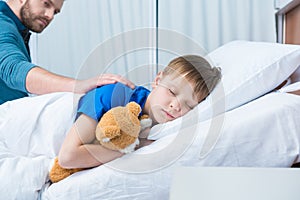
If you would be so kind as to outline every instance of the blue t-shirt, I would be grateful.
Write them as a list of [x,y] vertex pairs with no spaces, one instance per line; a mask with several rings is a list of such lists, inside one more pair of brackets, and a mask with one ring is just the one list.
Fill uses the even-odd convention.
[[26,78],[27,74],[35,65],[31,63],[31,59],[23,38],[22,36],[23,34],[25,38],[29,34],[28,30],[21,22],[18,18],[4,1],[0,1],[0,92],[0,104],[1,104],[7,101],[27,96],[26,83]]
[[115,84],[110,84],[102,86],[92,90],[85,95],[80,99],[77,112],[77,116],[82,113],[98,121],[102,116],[105,113],[109,110],[114,107],[120,106],[124,106],[128,103],[133,101],[139,104],[143,108],[150,92],[149,90],[141,86],[136,86],[134,90],[126,86],[121,83],[117,83]]

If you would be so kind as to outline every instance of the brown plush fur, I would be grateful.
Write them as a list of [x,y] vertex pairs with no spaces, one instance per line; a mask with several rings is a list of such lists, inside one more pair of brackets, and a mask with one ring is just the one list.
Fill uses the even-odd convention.
[[58,159],[56,156],[54,163],[54,164],[49,174],[49,177],[52,182],[55,183],[67,177],[76,172],[83,170],[82,168],[68,169],[63,168],[59,165],[58,160]]
[[[123,149],[131,144],[135,142],[138,137],[140,130],[140,122],[138,116],[141,110],[140,106],[134,102],[131,102],[125,106],[127,107],[117,107],[113,108],[102,116],[102,117],[96,128],[96,136],[100,143],[104,146],[110,149],[114,150],[118,150]],[[111,140],[108,142],[104,142],[108,138]]]
[[[140,123],[138,116],[141,111],[140,106],[134,102],[130,102],[124,107],[117,107],[113,108],[103,115],[97,126],[96,131],[96,137],[100,144],[110,149],[115,150],[121,150],[134,143],[137,139],[141,128]],[[61,167],[58,162],[57,157],[53,166],[50,172],[49,176],[50,180],[54,183],[59,181],[67,177],[76,172],[80,171],[85,169],[66,169]]]

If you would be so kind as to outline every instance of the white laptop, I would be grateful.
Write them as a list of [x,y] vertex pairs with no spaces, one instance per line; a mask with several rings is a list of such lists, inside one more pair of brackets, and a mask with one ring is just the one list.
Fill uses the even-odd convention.
[[176,169],[173,178],[170,191],[170,200],[300,200],[300,168],[244,168],[222,167],[181,167]]

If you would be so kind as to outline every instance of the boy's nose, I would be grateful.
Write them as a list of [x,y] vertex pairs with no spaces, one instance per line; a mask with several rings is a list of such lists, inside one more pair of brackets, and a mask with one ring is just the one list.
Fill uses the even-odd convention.
[[170,106],[172,109],[178,112],[181,110],[180,106],[180,102],[176,99],[175,99],[171,102]]

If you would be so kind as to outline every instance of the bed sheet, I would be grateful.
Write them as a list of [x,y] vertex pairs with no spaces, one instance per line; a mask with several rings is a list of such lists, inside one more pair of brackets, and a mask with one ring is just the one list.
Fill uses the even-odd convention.
[[[149,146],[138,150],[130,155],[126,155],[105,165],[77,173],[62,181],[51,185],[48,182],[48,171],[54,158],[57,154],[66,132],[73,122],[79,96],[75,96],[71,93],[57,93],[30,98],[25,98],[0,105],[0,176],[5,182],[0,183],[0,199],[112,199],[168,199],[168,193],[174,169],[178,166],[237,166],[270,167],[288,167],[293,163],[299,161],[300,121],[300,96],[278,92],[268,94],[238,108],[209,120],[198,122],[195,116],[196,109],[178,121],[171,122],[152,128],[163,136]],[[220,129],[215,129],[216,123]]]
[[[186,126],[176,127],[170,127],[171,123],[159,129],[165,136],[148,146],[130,154],[104,165],[77,173],[62,181],[51,185],[41,195],[41,199],[101,199],[105,200],[116,199],[137,199],[141,200],[168,199],[170,186],[174,169],[179,166],[232,166],[255,167],[288,167],[299,160],[300,126],[300,96],[278,92],[268,94],[238,108],[212,119]],[[221,123],[221,129],[217,136],[216,142],[208,142],[215,130],[212,126],[214,119]],[[192,114],[188,116],[181,121],[191,121]],[[205,154],[201,153],[209,143]]]

